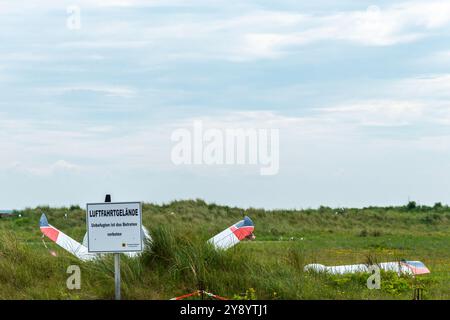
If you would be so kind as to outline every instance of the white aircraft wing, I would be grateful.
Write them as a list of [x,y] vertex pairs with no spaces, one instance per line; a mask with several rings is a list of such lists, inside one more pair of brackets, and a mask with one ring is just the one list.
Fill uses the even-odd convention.
[[[395,272],[399,274],[403,274],[416,275],[430,273],[429,269],[420,261],[410,261],[403,260],[395,262],[387,262],[376,264],[381,270]],[[369,266],[365,264],[344,265],[338,266],[327,266],[320,264],[309,264],[304,267],[305,271],[327,272],[331,274],[335,274],[362,273],[369,273]]]
[[59,230],[48,223],[46,215],[42,214],[40,221],[40,228],[41,232],[51,240],[67,251],[79,258],[80,260],[87,261],[95,259],[97,255],[89,252],[87,247],[81,244]]
[[217,249],[223,249],[225,250],[231,248],[242,240],[248,237],[252,236],[254,229],[254,225],[251,219],[247,216],[242,220],[208,240],[208,242],[212,243]]

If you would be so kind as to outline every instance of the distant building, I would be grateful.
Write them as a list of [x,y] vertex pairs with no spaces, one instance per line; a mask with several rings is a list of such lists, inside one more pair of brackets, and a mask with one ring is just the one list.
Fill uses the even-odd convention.
[[13,210],[0,210],[0,218],[7,217],[9,217],[13,215]]

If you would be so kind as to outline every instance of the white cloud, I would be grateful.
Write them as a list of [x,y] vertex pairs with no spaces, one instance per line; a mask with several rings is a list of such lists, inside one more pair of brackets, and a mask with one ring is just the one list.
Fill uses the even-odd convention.
[[215,8],[229,4],[236,6],[244,6],[240,1],[224,0],[79,0],[75,1],[69,0],[61,0],[57,1],[53,0],[16,0],[12,1],[8,0],[0,0],[0,14],[13,13],[11,12],[19,13],[32,12],[53,11],[57,10],[58,11],[63,10],[68,6],[76,5],[82,8],[91,9],[118,8],[131,8],[166,7],[210,7]]
[[78,174],[82,171],[82,167],[64,160],[59,160],[49,165],[26,164],[16,161],[7,166],[7,169],[15,171],[19,173],[42,177],[46,176],[50,176],[55,174],[66,173],[74,173]]
[[436,59],[442,60],[446,62],[450,62],[450,51],[448,50],[444,51],[440,51],[436,53],[433,54],[433,58]]
[[329,108],[325,108],[321,110],[325,116],[331,117],[345,123],[354,123],[365,126],[403,126],[412,124],[420,120],[424,115],[426,110],[425,106],[415,101],[377,100],[369,101],[352,102],[338,106]]
[[141,49],[147,47],[150,43],[149,41],[129,40],[112,40],[114,39],[108,40],[99,39],[97,40],[93,39],[88,41],[67,41],[63,42],[58,45],[61,48],[69,49],[73,48],[84,49],[119,49],[117,48],[126,49]]
[[236,17],[226,18],[211,21],[207,19],[201,22],[194,22],[181,18],[178,23],[169,27],[155,28],[147,28],[145,34],[150,35],[156,32],[160,37],[169,38],[181,36],[186,39],[207,39],[206,43],[216,43],[208,53],[233,60],[244,60],[263,58],[279,58],[298,47],[324,41],[343,41],[366,46],[387,46],[416,41],[439,32],[449,32],[446,28],[450,21],[450,3],[438,1],[424,3],[415,1],[397,4],[382,8],[371,6],[367,10],[338,12],[324,15],[307,15],[302,13],[273,11],[251,11]]
[[[244,61],[258,59],[276,59],[295,51],[300,47],[316,43],[334,41],[346,42],[364,46],[388,46],[416,41],[440,33],[447,33],[450,20],[450,3],[436,0],[424,2],[412,1],[380,7],[372,6],[364,10],[354,10],[317,14],[310,14],[297,11],[261,10],[257,4],[248,4],[242,11],[226,10],[219,14],[197,13],[196,9],[208,3],[204,1],[191,1],[187,2],[175,1],[166,2],[160,1],[105,1],[80,3],[80,7],[86,6],[97,12],[96,6],[110,6],[121,5],[137,7],[150,5],[173,6],[185,5],[192,7],[192,11],[188,13],[175,10],[165,15],[153,15],[151,19],[139,14],[135,20],[124,19],[120,21],[116,19],[88,20],[84,21],[76,37],[68,37],[63,27],[54,31],[58,40],[56,46],[59,50],[74,49],[84,49],[88,50],[113,48],[146,50],[147,60],[162,59],[222,59],[236,61]],[[219,0],[213,5],[224,8],[230,8],[231,4]]]
[[[410,1],[388,5],[383,7],[371,6],[364,10],[354,10],[309,14],[297,11],[261,10],[257,3],[249,3],[241,11],[233,10],[225,10],[219,14],[196,13],[196,9],[206,5],[219,8],[231,8],[239,2],[228,3],[224,1],[175,1],[111,0],[93,1],[83,0],[76,4],[90,11],[90,14],[100,13],[106,7],[124,6],[132,7],[160,6],[177,8],[188,5],[193,10],[188,13],[179,12],[175,9],[167,15],[154,15],[150,20],[144,15],[138,15],[135,20],[124,19],[120,21],[114,18],[97,20],[85,19],[82,12],[82,29],[77,32],[79,36],[68,38],[64,25],[52,30],[53,36],[57,35],[58,43],[55,47],[62,49],[95,49],[122,48],[146,50],[149,56],[171,57],[178,59],[224,59],[236,61],[244,61],[265,58],[273,59],[282,57],[299,47],[325,41],[342,41],[365,46],[387,46],[416,41],[426,37],[448,31],[450,19],[450,2],[437,0],[427,1]],[[48,17],[53,18],[58,11],[62,22],[65,12],[63,7],[72,2],[38,1],[12,1],[0,0],[0,10],[15,10],[22,13],[25,20],[28,14],[38,16],[42,14],[39,10],[51,11]],[[35,59],[24,54],[23,59]]]
[[[246,18],[261,27],[262,31],[253,31],[243,30],[244,36],[242,51],[244,57],[279,57],[283,52],[288,53],[290,47],[305,45],[320,41],[345,41],[368,46],[386,46],[415,41],[432,34],[432,32],[448,26],[450,21],[450,2],[431,1],[426,3],[420,2],[408,2],[397,4],[384,8],[373,6],[368,7],[366,11],[350,11],[324,15],[294,15],[290,13],[273,13],[278,17],[284,14],[288,23],[283,24],[274,19],[271,24],[266,22],[263,15],[260,20],[251,14]],[[266,25],[275,30],[285,26],[285,30],[268,32]],[[245,21],[246,17],[242,17],[238,20]]]
[[62,94],[76,92],[88,92],[101,94],[106,96],[113,97],[129,98],[134,97],[137,93],[136,89],[130,87],[124,86],[99,85],[96,84],[92,85],[88,84],[89,85],[76,85],[72,86],[56,87],[39,89],[39,91],[43,93]]
[[412,142],[412,148],[414,149],[418,149],[436,152],[450,152],[450,135],[438,135],[436,136],[431,136],[421,137],[418,139]]
[[412,95],[416,97],[424,97],[433,100],[441,99],[450,97],[450,74],[438,74],[436,75],[430,75],[405,79],[399,81],[394,84],[394,89],[400,94],[408,95]]
[[[18,179],[18,191],[36,175],[36,182],[48,181],[48,186],[39,191],[50,194],[49,201],[54,201],[62,188],[54,184],[60,180],[62,185],[72,178],[78,182],[69,192],[74,194],[92,181],[91,190],[100,188],[96,181],[109,188],[110,182],[99,178],[105,173],[118,178],[116,185],[131,193],[141,190],[146,198],[154,192],[146,187],[152,182],[155,190],[170,197],[183,195],[184,189],[201,194],[206,187],[200,179],[186,179],[174,190],[172,182],[184,175],[159,173],[165,170],[174,170],[170,158],[170,133],[177,126],[191,126],[194,116],[173,124],[168,121],[195,110],[207,126],[222,128],[279,128],[281,133],[282,169],[289,178],[280,182],[281,190],[291,181],[292,199],[298,199],[298,184],[310,185],[299,172],[307,172],[318,185],[317,194],[333,194],[350,186],[340,181],[330,187],[328,177],[337,171],[346,181],[353,173],[355,186],[361,181],[361,172],[373,174],[376,182],[383,173],[389,183],[395,180],[391,175],[413,161],[424,167],[432,167],[433,161],[419,162],[420,150],[430,151],[430,158],[449,151],[450,138],[444,134],[450,125],[449,74],[439,74],[393,81],[385,78],[426,69],[410,64],[408,48],[396,50],[370,50],[370,58],[380,51],[380,66],[399,64],[384,74],[364,62],[368,50],[357,50],[363,53],[340,79],[329,77],[328,63],[350,60],[347,56],[339,56],[341,48],[354,57],[356,46],[391,46],[435,37],[413,55],[429,51],[436,47],[435,39],[449,34],[449,3],[441,1],[413,1],[355,10],[337,11],[330,7],[321,12],[279,11],[254,3],[247,3],[235,9],[236,1],[155,1],[133,0],[76,1],[82,10],[82,29],[73,33],[65,28],[66,4],[75,4],[70,1],[0,0],[4,36],[14,35],[1,50],[0,81],[11,76],[16,81],[5,86],[0,119],[1,174]],[[240,69],[215,61],[210,73],[209,60],[253,61],[259,59],[281,59],[300,50],[307,53],[300,66],[291,60],[277,64],[253,64]],[[109,97],[108,101],[125,101],[111,97],[134,98],[118,104],[94,103],[95,98]],[[353,77],[359,67],[369,71],[365,76],[368,82],[359,84],[361,77]],[[244,104],[237,113],[236,104],[221,112],[213,111],[233,101]],[[268,79],[254,79],[267,67],[280,73],[267,73]],[[312,45],[340,46],[337,51],[326,52]],[[376,172],[372,171],[378,164],[372,157],[389,159]],[[198,60],[206,64],[177,64],[173,60]],[[134,9],[148,6],[174,6],[166,10]],[[117,108],[127,108],[129,119],[120,119]],[[149,172],[157,172],[162,179],[140,178]],[[144,119],[154,116],[161,122],[143,125]],[[293,74],[298,70],[313,71],[314,76]],[[311,56],[322,63],[311,67],[307,63]],[[323,58],[338,52],[336,60],[324,62]],[[63,100],[71,94],[77,98],[66,106]],[[141,116],[136,126],[128,126],[131,118]],[[256,108],[279,109],[280,111],[245,111]],[[444,49],[438,56],[444,61],[450,56]],[[214,180],[214,168],[203,177]],[[264,185],[249,179],[247,187]],[[310,101],[322,109],[307,108]],[[124,76],[111,82],[111,74]],[[225,195],[225,186],[215,192]],[[387,155],[397,157],[393,164]],[[196,180],[201,187],[189,185]],[[162,181],[169,181],[165,187],[161,186]],[[36,29],[41,36],[34,37]],[[4,191],[12,190],[8,184]]]

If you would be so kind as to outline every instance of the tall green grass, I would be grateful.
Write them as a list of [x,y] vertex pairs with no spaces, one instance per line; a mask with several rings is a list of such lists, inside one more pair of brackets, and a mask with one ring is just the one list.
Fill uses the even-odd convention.
[[[202,289],[230,298],[255,299],[411,299],[413,286],[422,285],[427,299],[450,299],[449,283],[450,277],[450,210],[444,206],[433,208],[414,207],[347,209],[322,207],[318,209],[265,211],[261,209],[244,210],[197,201],[179,201],[162,205],[144,204],[144,223],[150,230],[153,241],[138,259],[130,259],[123,255],[121,260],[122,282],[122,295],[124,299],[165,299]],[[80,242],[85,232],[85,213],[81,208],[74,206],[70,208],[53,208],[43,207],[21,211],[22,217],[0,219],[0,299],[114,299],[114,276],[113,257],[109,254],[95,261],[83,263],[46,240],[47,247],[57,253],[57,257],[52,256],[42,243],[38,222],[42,211],[47,214],[50,222]],[[381,290],[369,290],[366,286],[367,275],[361,274],[341,276],[304,272],[304,266],[309,263],[339,264],[392,261],[403,258],[422,261],[430,267],[432,274],[415,280],[383,272]],[[216,251],[206,240],[242,218],[247,213],[255,221],[257,241],[242,243],[227,251]],[[67,267],[76,264],[81,268],[81,290],[67,290]]]

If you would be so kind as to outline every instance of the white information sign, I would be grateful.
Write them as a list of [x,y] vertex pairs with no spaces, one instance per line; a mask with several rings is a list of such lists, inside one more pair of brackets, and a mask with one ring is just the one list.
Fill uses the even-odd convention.
[[142,207],[140,202],[125,202],[121,203],[95,203],[87,204],[87,218],[88,252],[113,252],[117,253],[124,252],[135,252],[143,250],[142,225]]

